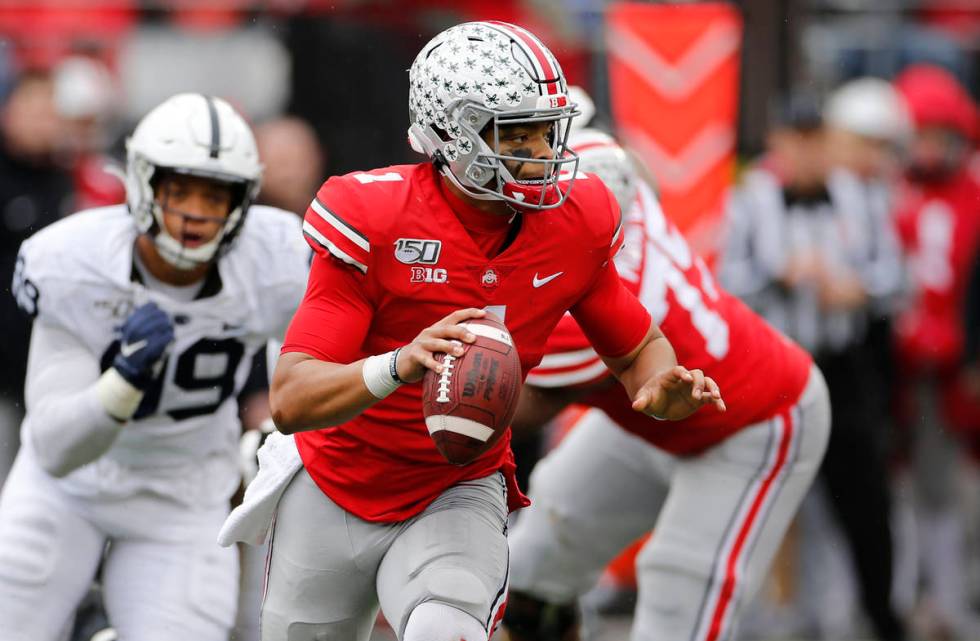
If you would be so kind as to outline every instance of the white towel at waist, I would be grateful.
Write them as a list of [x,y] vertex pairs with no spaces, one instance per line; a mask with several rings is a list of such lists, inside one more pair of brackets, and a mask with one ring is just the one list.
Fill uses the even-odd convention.
[[263,544],[268,534],[281,496],[298,470],[303,466],[292,435],[287,436],[277,432],[272,432],[258,451],[259,470],[254,480],[247,486],[242,504],[233,510],[224,523],[218,536],[219,545],[226,547],[238,541],[256,545]]

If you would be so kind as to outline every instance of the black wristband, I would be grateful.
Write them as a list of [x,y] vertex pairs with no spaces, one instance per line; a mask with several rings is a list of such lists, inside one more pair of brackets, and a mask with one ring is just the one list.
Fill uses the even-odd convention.
[[398,355],[402,348],[403,347],[398,347],[393,351],[389,361],[389,373],[392,379],[396,382],[400,384],[404,384],[405,382],[399,376],[397,372],[397,359]]

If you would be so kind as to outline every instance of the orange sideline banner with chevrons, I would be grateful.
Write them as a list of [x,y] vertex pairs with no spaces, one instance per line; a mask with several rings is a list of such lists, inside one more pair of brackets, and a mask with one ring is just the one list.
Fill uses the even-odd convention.
[[607,41],[612,109],[618,133],[624,144],[641,159],[654,176],[666,215],[675,223],[699,252],[710,257],[715,253],[725,195],[734,175],[742,20],[734,6],[720,3],[661,5],[628,3],[612,4],[607,15]]

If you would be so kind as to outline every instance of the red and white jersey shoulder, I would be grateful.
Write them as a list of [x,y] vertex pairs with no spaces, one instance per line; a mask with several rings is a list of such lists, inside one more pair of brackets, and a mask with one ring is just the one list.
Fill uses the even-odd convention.
[[[513,242],[495,258],[485,256],[450,207],[450,197],[432,165],[421,164],[354,173],[326,181],[309,208],[304,225],[308,241],[318,254],[311,272],[310,288],[286,339],[283,351],[304,351],[333,362],[352,362],[367,355],[383,353],[411,342],[419,332],[455,310],[468,307],[488,308],[504,320],[515,342],[525,374],[539,362],[547,338],[566,310],[587,307],[579,318],[594,319],[603,275],[616,274],[609,259],[619,247],[622,231],[618,208],[607,188],[597,179],[579,175],[567,202],[557,209],[524,214],[522,227]],[[420,385],[406,385],[349,422],[336,427],[296,435],[300,451],[314,479],[338,504],[368,520],[397,521],[419,512],[447,486],[513,465],[507,437],[471,464],[461,468],[448,465],[435,448],[422,419]],[[342,336],[347,314],[328,330],[300,321],[307,306],[343,304],[356,291],[357,309],[365,314],[359,332],[325,350],[317,350],[317,335]],[[621,311],[630,323],[616,328],[591,320],[592,334],[612,356],[627,352],[641,341],[649,325],[649,315],[634,301],[637,311]],[[325,291],[316,302],[310,296],[324,270],[318,260],[345,265],[344,293]]]
[[[603,409],[622,426],[659,447],[678,454],[688,454],[710,447],[743,427],[767,418],[795,401],[805,385],[811,362],[809,355],[766,323],[763,319],[717,285],[704,261],[692,251],[678,229],[666,219],[653,192],[641,183],[635,204],[624,224],[625,245],[615,260],[621,277],[635,293],[673,345],[679,362],[690,369],[700,368],[718,382],[729,410],[725,414],[707,406],[681,422],[658,422],[633,411],[624,389],[616,384],[586,401]],[[572,317],[566,316],[548,341],[542,364],[528,375],[527,383],[545,388],[591,383],[609,375],[598,355],[590,349]]]

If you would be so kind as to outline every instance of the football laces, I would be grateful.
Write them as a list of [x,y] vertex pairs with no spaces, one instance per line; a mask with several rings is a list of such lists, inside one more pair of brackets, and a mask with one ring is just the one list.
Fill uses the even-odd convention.
[[[436,398],[436,403],[449,403],[451,400],[448,394],[450,386],[452,374],[456,357],[448,353],[444,355],[443,363],[443,370],[439,377],[438,390],[438,394]],[[455,340],[451,341],[454,345],[462,345],[460,341]]]

